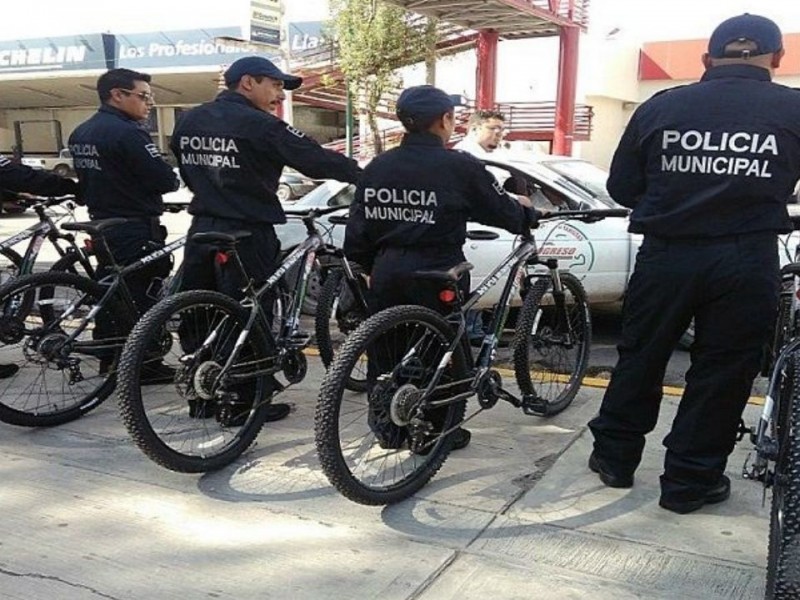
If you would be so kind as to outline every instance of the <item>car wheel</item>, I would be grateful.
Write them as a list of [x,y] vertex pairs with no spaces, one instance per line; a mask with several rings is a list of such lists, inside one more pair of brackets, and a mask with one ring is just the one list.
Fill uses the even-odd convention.
[[290,187],[286,184],[281,183],[278,187],[276,193],[279,201],[284,202],[290,200],[292,197],[292,192]]
[[57,164],[53,170],[55,174],[62,177],[66,177],[70,174],[71,170],[69,166],[65,164]]

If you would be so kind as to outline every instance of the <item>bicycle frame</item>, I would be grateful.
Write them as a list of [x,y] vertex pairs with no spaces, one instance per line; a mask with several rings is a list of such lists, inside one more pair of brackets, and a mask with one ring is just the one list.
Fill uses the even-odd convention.
[[[306,345],[308,337],[299,335],[300,316],[309,278],[320,250],[327,247],[314,222],[317,217],[340,209],[338,206],[331,209],[315,209],[301,217],[307,229],[308,237],[286,256],[274,273],[256,290],[250,281],[245,289],[246,296],[240,303],[249,310],[247,321],[218,377],[228,380],[244,380],[277,372],[280,359],[290,350],[297,350]],[[279,336],[275,339],[270,328],[266,326],[265,331],[277,349],[276,355],[264,358],[268,366],[255,372],[250,372],[245,375],[235,374],[233,367],[252,329],[259,318],[263,324],[268,322],[260,300],[269,292],[292,267],[298,263],[302,263],[292,293],[292,303],[287,314],[283,316]],[[193,355],[208,349],[218,336],[226,321],[224,318],[209,334]],[[237,263],[242,272],[246,274],[243,265],[236,254]]]
[[[7,250],[27,239],[31,239],[23,256],[18,275],[32,273],[34,265],[45,239],[49,239],[61,258],[67,255],[68,250],[64,250],[56,240],[64,239],[78,255],[82,265],[90,276],[94,275],[93,267],[79,247],[75,244],[75,237],[71,234],[60,232],[54,219],[44,209],[59,204],[62,200],[57,201],[51,200],[34,204],[33,208],[39,218],[38,222],[18,233],[0,242],[0,250]],[[71,213],[73,209],[68,203],[67,210]]]
[[[133,301],[124,280],[125,275],[135,271],[153,261],[173,253],[185,245],[186,240],[184,236],[163,247],[158,249],[133,263],[121,268],[98,281],[102,285],[107,288],[104,294],[90,310],[70,335],[65,338],[65,344],[72,344],[95,318],[113,295],[119,292],[127,306],[136,314]],[[82,296],[66,308],[59,320],[54,322],[55,327],[60,321],[70,317],[81,305],[86,297]],[[106,339],[105,342],[114,342],[114,339]]]
[[[480,387],[490,373],[500,335],[507,319],[512,299],[520,288],[531,289],[534,279],[549,278],[553,283],[553,293],[557,309],[564,308],[564,296],[557,260],[552,258],[541,260],[531,231],[521,235],[522,243],[509,254],[463,302],[460,309],[447,318],[458,323],[455,336],[428,384],[420,395],[429,408],[435,408],[472,397],[480,392]],[[455,381],[439,387],[439,382],[459,343],[466,346],[465,331],[465,313],[472,309],[483,296],[506,275],[508,275],[490,326],[489,334],[485,336],[474,362],[474,371],[469,380]],[[545,215],[542,219],[567,219],[571,218],[596,219],[627,214],[627,211],[616,209],[567,211]],[[534,407],[537,397],[533,394],[527,394],[520,398],[500,387],[496,391],[498,396],[518,408]],[[465,385],[466,381],[470,381],[469,390],[439,400],[430,399],[433,392]],[[389,376],[394,377],[398,371],[407,365],[415,355],[417,348],[411,348]],[[546,273],[526,273],[527,268],[533,265],[544,265],[547,269]],[[564,324],[571,329],[571,325],[568,321]],[[471,358],[471,352],[467,351],[466,356]],[[559,316],[564,311],[558,310]]]

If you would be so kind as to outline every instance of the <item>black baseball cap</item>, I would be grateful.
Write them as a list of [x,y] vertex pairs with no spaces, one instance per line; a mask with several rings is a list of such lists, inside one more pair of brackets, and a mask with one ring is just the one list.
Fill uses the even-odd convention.
[[302,78],[284,73],[268,59],[257,56],[249,56],[238,59],[231,64],[224,74],[224,78],[226,85],[231,85],[239,81],[244,75],[259,76],[265,76],[277,80],[283,81],[285,90],[293,90],[299,87],[302,83]]
[[748,53],[754,56],[774,53],[782,50],[782,34],[776,23],[766,17],[746,13],[728,19],[719,24],[710,37],[708,47],[708,55],[713,58],[736,58],[742,56],[742,51],[737,51],[733,53],[726,52],[725,47],[732,43],[739,41],[748,41],[756,44],[756,49]]
[[407,88],[400,94],[396,104],[396,113],[399,119],[403,124],[410,125],[422,123],[438,117],[453,110],[457,106],[464,106],[463,99],[458,95],[450,95],[431,85],[420,85]]

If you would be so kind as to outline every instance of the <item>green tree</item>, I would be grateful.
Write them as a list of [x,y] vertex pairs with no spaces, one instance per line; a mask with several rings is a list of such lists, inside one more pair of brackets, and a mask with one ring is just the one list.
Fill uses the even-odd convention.
[[332,24],[339,51],[338,61],[353,97],[359,99],[359,108],[369,128],[373,142],[373,149],[376,154],[383,150],[383,144],[379,134],[378,114],[382,99],[400,83],[396,70],[403,66],[426,60],[435,44],[436,28],[430,25],[427,19],[396,6],[379,0],[331,0],[331,9],[335,16]]

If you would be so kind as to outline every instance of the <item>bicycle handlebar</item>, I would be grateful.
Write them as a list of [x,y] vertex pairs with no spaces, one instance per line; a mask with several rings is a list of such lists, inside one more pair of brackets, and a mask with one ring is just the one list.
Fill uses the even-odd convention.
[[299,218],[308,218],[310,217],[314,218],[349,208],[346,206],[334,206],[332,207],[321,207],[299,210],[293,210],[284,208],[284,212],[288,217]]
[[626,208],[610,208],[608,209],[595,209],[577,210],[561,211],[550,213],[546,213],[539,215],[530,227],[536,228],[540,222],[547,220],[578,220],[588,222],[598,221],[608,217],[627,217],[631,211]]

